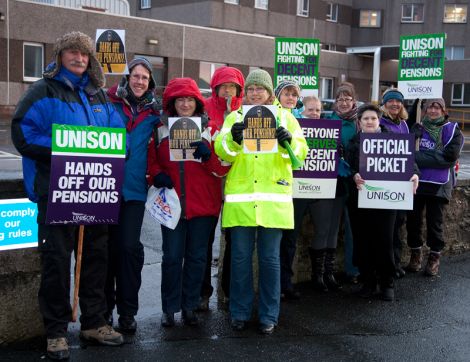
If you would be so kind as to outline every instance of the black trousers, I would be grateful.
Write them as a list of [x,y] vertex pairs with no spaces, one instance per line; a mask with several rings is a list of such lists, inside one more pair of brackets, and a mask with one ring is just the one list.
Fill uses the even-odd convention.
[[107,311],[111,313],[116,304],[118,315],[134,316],[137,314],[139,305],[138,296],[142,281],[141,274],[144,263],[144,248],[140,240],[141,231],[145,209],[145,202],[141,201],[126,201],[122,200],[120,209],[119,220],[119,224],[109,226],[109,259],[105,291],[107,304]]
[[[439,252],[445,247],[445,243],[443,235],[443,215],[444,209],[448,202],[446,199],[440,197],[423,195],[416,195],[414,198],[414,205],[413,210],[408,212],[407,217],[407,230],[408,236],[407,241],[409,248],[418,248],[424,245],[425,241],[432,251]],[[423,236],[423,220],[424,212],[426,212],[425,220],[427,232],[426,239]]]
[[396,210],[370,209],[360,209],[356,207],[349,210],[353,234],[354,246],[354,261],[359,269],[361,275],[366,282],[373,281],[377,278],[382,286],[389,286],[393,285],[393,277],[395,273],[395,262],[393,246],[393,239],[396,214]]
[[[38,202],[38,246],[41,256],[41,276],[40,287],[38,295],[39,307],[43,320],[47,337],[52,338],[65,337],[68,324],[71,320],[72,310],[70,301],[71,257],[72,251],[76,250],[78,239],[78,226],[48,225],[44,224],[47,202]],[[79,295],[81,329],[85,330],[104,326],[105,322],[103,315],[106,310],[106,302],[104,292],[107,262],[107,225],[84,226],[84,236]]]

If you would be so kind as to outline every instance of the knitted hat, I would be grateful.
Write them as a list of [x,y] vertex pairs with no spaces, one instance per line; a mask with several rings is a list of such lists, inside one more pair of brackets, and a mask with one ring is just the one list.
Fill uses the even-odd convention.
[[288,80],[283,80],[285,81],[280,82],[276,88],[274,92],[277,99],[279,99],[282,90],[288,87],[292,87],[296,89],[298,93],[299,97],[301,92],[299,85],[296,83],[292,81]]
[[247,91],[248,86],[256,85],[264,87],[269,93],[272,97],[274,93],[272,80],[270,74],[266,71],[262,69],[257,69],[251,72],[250,72],[245,81],[245,94]]
[[89,62],[87,72],[92,83],[97,87],[103,87],[105,84],[105,77],[101,65],[95,55],[95,50],[93,40],[87,35],[78,31],[74,31],[65,34],[56,40],[54,47],[54,53],[55,65],[46,71],[43,75],[47,78],[52,78],[58,74],[61,67],[61,59],[62,51],[71,49],[79,51],[89,56]]
[[144,57],[137,57],[128,63],[129,74],[124,76],[118,86],[116,93],[120,98],[126,98],[128,94],[128,89],[127,91],[129,76],[135,66],[140,65],[147,69],[149,73],[150,77],[149,82],[148,91],[152,91],[156,88],[156,84],[153,76],[151,63]]
[[340,84],[336,91],[336,98],[343,94],[351,97],[355,100],[356,100],[356,94],[355,89],[353,84],[348,82],[344,82]]
[[396,100],[402,103],[404,102],[404,97],[403,95],[398,89],[394,88],[389,88],[384,92],[383,97],[382,104],[384,104],[386,103],[390,100]]
[[437,103],[442,109],[445,114],[447,114],[446,107],[444,99],[440,98],[436,98],[438,99],[427,99],[424,104],[425,105],[423,107],[425,112],[427,109],[428,108],[435,103]]

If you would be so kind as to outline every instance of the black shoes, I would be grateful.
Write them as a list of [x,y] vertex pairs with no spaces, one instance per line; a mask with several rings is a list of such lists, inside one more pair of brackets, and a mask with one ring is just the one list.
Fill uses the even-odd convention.
[[161,321],[161,325],[164,327],[173,327],[175,324],[174,314],[172,313],[163,313],[162,316]]
[[382,288],[381,289],[381,299],[385,301],[394,301],[395,299],[395,297],[394,288],[390,287],[384,287]]
[[236,320],[234,318],[231,322],[231,328],[236,331],[241,331],[245,329],[246,325],[245,326],[245,321],[240,320]]
[[260,324],[259,329],[259,331],[261,334],[270,335],[274,332],[275,326],[275,324],[270,323],[268,324]]
[[300,298],[300,293],[297,291],[293,289],[287,289],[281,293],[281,300],[299,300]]
[[395,278],[398,279],[403,278],[406,274],[405,270],[399,265],[397,265],[395,271]]
[[123,315],[119,317],[118,322],[118,330],[123,333],[126,334],[135,334],[137,326],[134,316]]
[[182,316],[184,324],[191,326],[197,326],[198,324],[198,319],[196,313],[193,311],[187,311],[183,310],[182,312]]

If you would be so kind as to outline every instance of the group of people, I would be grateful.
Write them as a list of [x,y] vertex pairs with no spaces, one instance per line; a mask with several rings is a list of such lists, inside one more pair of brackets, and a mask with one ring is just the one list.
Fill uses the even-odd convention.
[[[162,225],[162,327],[175,326],[175,314],[182,310],[182,323],[192,326],[199,324],[196,311],[206,311],[212,291],[211,280],[212,245],[221,208],[226,243],[222,287],[228,299],[233,330],[244,330],[252,316],[255,294],[253,286],[252,256],[256,244],[259,270],[257,315],[261,334],[272,334],[278,322],[281,298],[294,299],[301,297],[292,284],[292,266],[304,214],[308,209],[314,229],[309,251],[312,264],[312,287],[318,291],[335,290],[342,287],[335,277],[337,241],[342,219],[347,253],[351,267],[357,267],[363,282],[360,295],[370,297],[378,291],[384,300],[394,300],[394,277],[404,275],[400,262],[402,240],[399,231],[405,220],[405,213],[393,210],[357,209],[357,191],[365,183],[358,171],[358,145],[360,132],[409,132],[403,96],[396,88],[384,93],[382,108],[368,103],[357,110],[354,86],[346,82],[338,86],[332,119],[341,119],[340,158],[336,194],[334,199],[292,199],[293,169],[289,152],[302,162],[309,151],[297,118],[320,119],[321,101],[312,96],[300,98],[301,90],[295,82],[283,81],[274,89],[271,76],[263,69],[252,70],[245,79],[237,68],[223,67],[216,70],[211,80],[212,96],[204,100],[195,81],[190,78],[171,79],[163,92],[161,104],[156,100],[152,66],[145,58],[138,57],[128,63],[129,74],[105,93],[103,70],[95,57],[92,39],[83,33],[71,32],[58,39],[54,48],[54,60],[44,72],[44,78],[33,84],[20,101],[12,120],[12,140],[22,155],[25,187],[30,199],[38,203],[38,241],[42,265],[39,305],[46,331],[48,357],[61,360],[70,357],[65,333],[72,316],[69,299],[71,254],[76,244],[77,228],[69,225],[49,225],[45,223],[49,188],[51,151],[51,127],[52,123],[126,128],[128,141],[118,225],[86,226],[80,288],[81,338],[113,347],[123,343],[122,333],[135,333],[144,254],[140,238],[148,187],[175,189],[181,205],[181,216],[174,230]],[[431,250],[426,267],[426,274],[437,275],[440,253],[445,244],[442,236],[443,210],[449,200],[455,179],[453,169],[463,143],[463,138],[457,126],[447,121],[446,106],[441,98],[424,102],[422,123],[418,118],[411,129],[419,141],[415,174],[411,179],[416,191],[413,211],[407,213],[408,244],[411,249],[410,271],[420,271],[422,262],[422,214],[426,208],[427,243]],[[244,149],[243,105],[275,107],[277,151],[273,153],[247,153]],[[202,140],[191,143],[196,161],[175,161],[169,156],[169,117],[200,117]],[[117,307],[118,331],[113,329],[113,312]]]

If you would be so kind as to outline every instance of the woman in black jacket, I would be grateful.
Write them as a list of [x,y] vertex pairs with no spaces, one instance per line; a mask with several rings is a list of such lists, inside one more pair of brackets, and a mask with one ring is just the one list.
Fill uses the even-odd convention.
[[[380,124],[381,111],[375,104],[365,104],[358,109],[358,118],[360,130],[350,141],[346,151],[346,159],[350,166],[352,173],[350,185],[350,200],[349,207],[354,244],[354,263],[358,266],[363,283],[360,295],[366,298],[371,297],[375,294],[379,283],[382,300],[393,301],[395,297],[394,288],[395,260],[394,262],[393,242],[394,226],[396,215],[396,210],[384,209],[378,209],[358,208],[358,192],[363,186],[365,182],[359,173],[360,133],[388,133],[388,129]],[[418,179],[418,175],[413,175],[414,190],[416,190]]]

